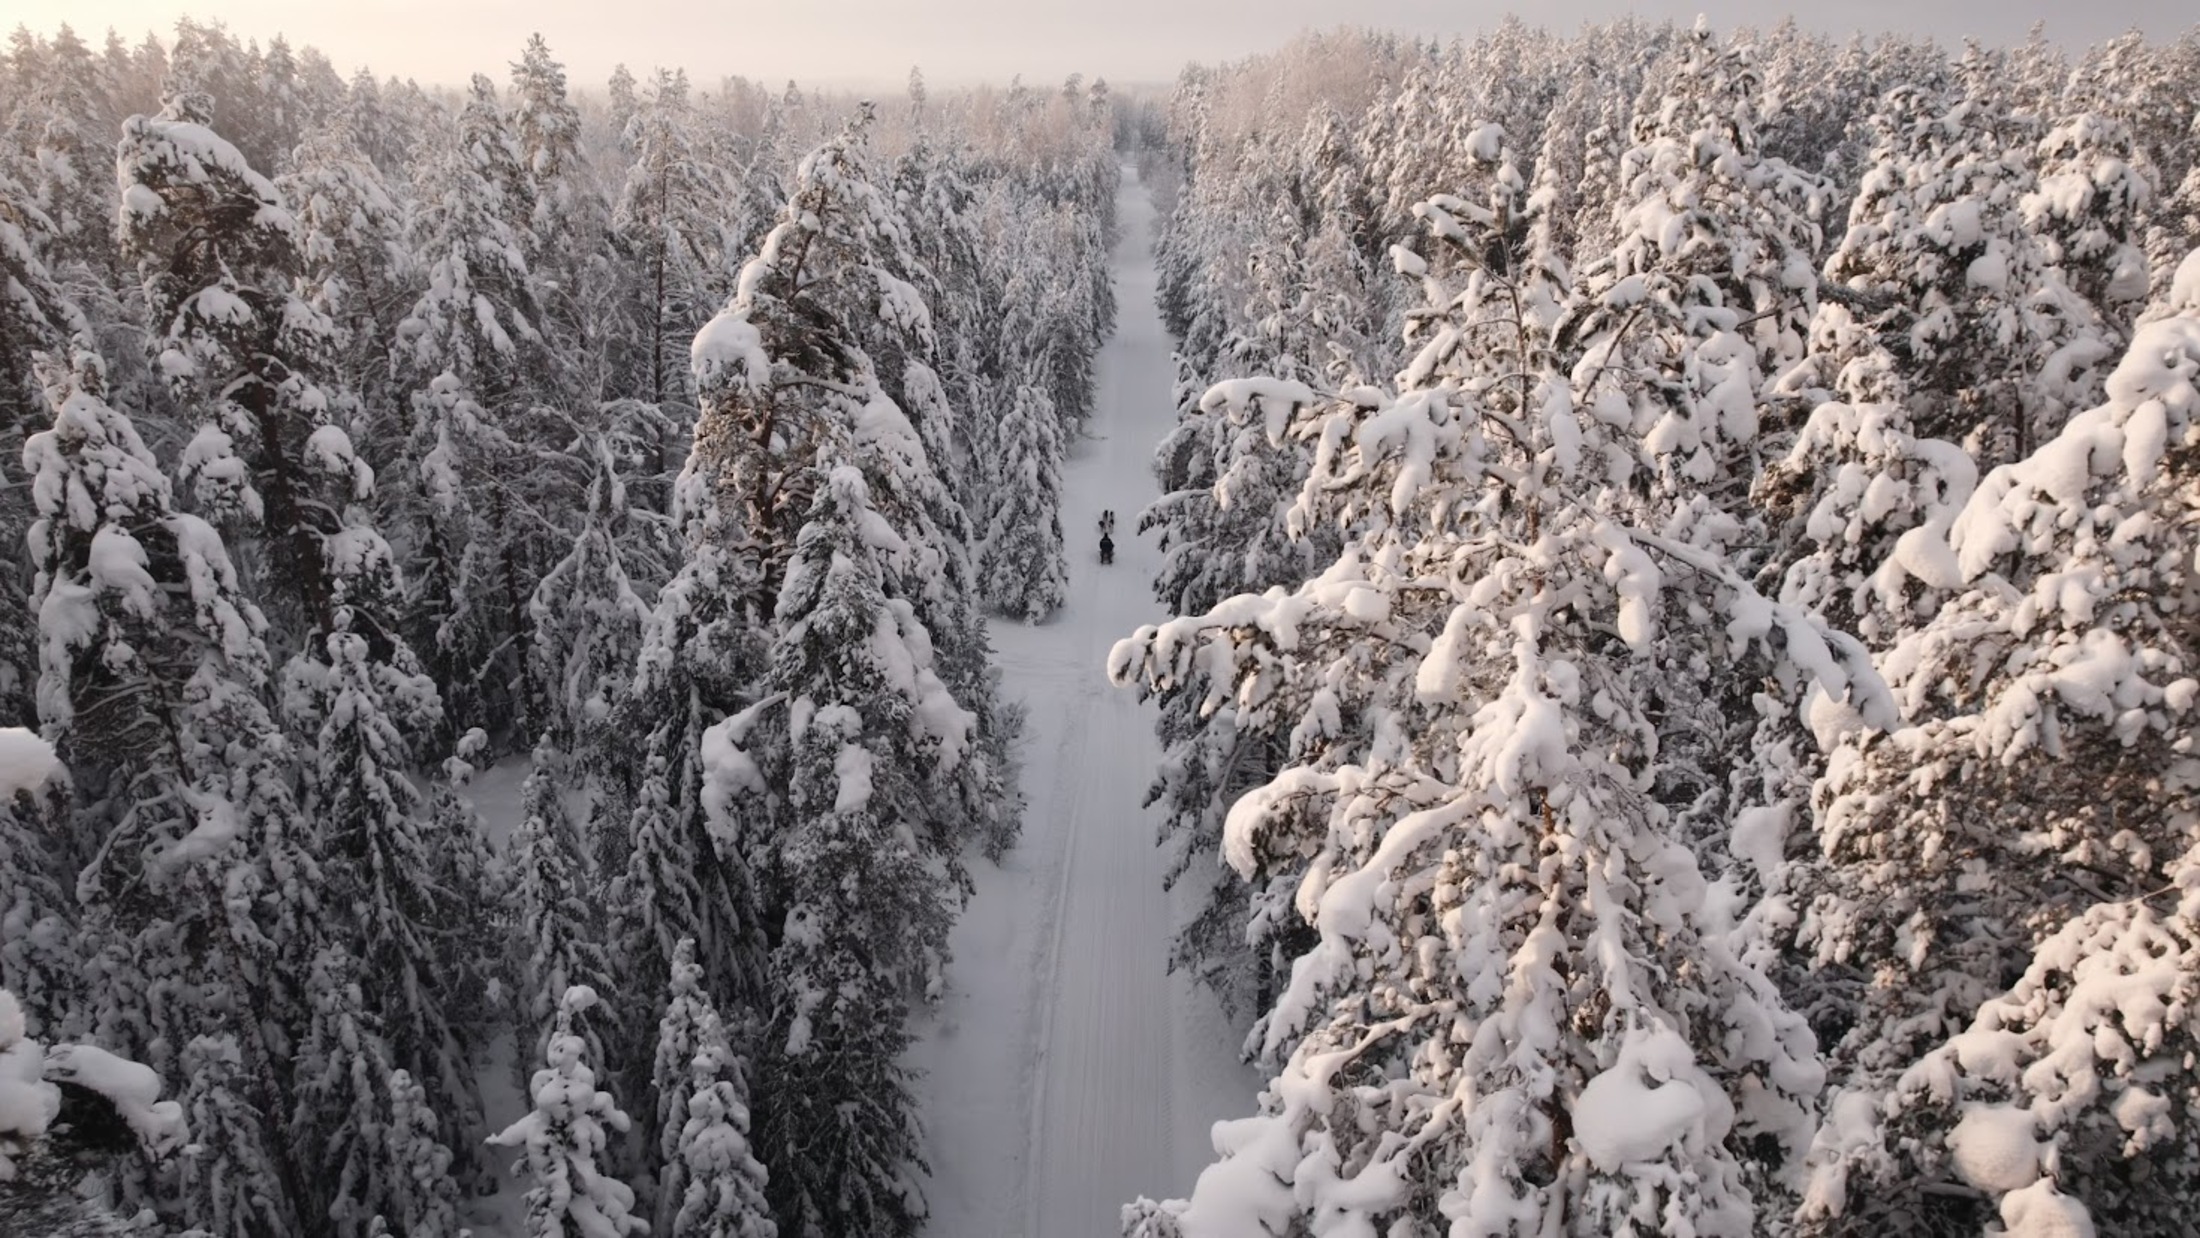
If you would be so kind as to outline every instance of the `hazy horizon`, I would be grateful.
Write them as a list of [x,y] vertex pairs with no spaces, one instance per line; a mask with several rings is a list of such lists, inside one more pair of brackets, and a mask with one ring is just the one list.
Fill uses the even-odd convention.
[[[457,6],[417,0],[370,0],[340,8],[312,9],[266,0],[179,6],[165,0],[21,0],[17,21],[46,36],[65,23],[91,43],[113,28],[134,44],[150,31],[169,39],[180,16],[224,23],[239,39],[283,38],[320,49],[346,75],[361,67],[430,85],[455,85],[479,71],[500,79],[529,33],[542,32],[577,90],[597,89],[622,62],[639,77],[658,66],[683,68],[703,84],[731,74],[771,83],[790,78],[824,88],[897,88],[915,64],[937,85],[1056,81],[1074,72],[1126,85],[1168,82],[1186,62],[1227,60],[1274,48],[1305,30],[1349,25],[1439,37],[1492,28],[1516,7],[1412,0],[1366,0],[1349,6],[1330,0],[1213,0],[1193,6],[1138,0],[1103,7],[1017,4],[1002,0],[936,0],[928,4],[849,0],[830,9],[772,10],[731,20],[676,0],[640,0],[612,10],[574,0],[468,2]],[[2040,0],[1919,6],[1864,0],[1795,15],[1804,27],[1832,34],[1894,30],[1955,42],[1973,36],[1997,44],[2021,40],[2037,20],[2056,42],[2078,47],[2136,28],[2156,39],[2172,38],[2199,22],[2175,0],[2120,0],[2073,11]],[[1700,11],[1718,28],[1776,24],[1787,14],[1736,0],[1656,0],[1644,4],[1554,0],[1525,21],[1558,30],[1630,13],[1648,20],[1692,21]]]

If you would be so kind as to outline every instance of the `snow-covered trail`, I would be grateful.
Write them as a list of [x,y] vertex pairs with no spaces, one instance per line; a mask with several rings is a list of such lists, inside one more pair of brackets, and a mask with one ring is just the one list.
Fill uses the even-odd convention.
[[[1098,358],[1094,439],[1074,445],[1066,471],[1063,522],[1069,544],[1070,599],[1065,611],[1045,626],[995,623],[991,634],[1008,693],[1028,706],[1022,775],[1028,802],[1022,843],[999,868],[975,860],[977,891],[956,929],[949,992],[911,1050],[932,1161],[930,1234],[938,1238],[1102,1238],[1119,1233],[1119,1209],[1137,1196],[1183,1195],[1211,1156],[1210,1124],[1249,1110],[1260,1081],[1236,1059],[1237,1039],[1207,994],[1166,971],[1168,945],[1181,911],[1160,885],[1165,862],[1142,798],[1159,759],[1151,710],[1105,680],[1104,659],[1115,640],[1162,616],[1148,589],[1159,555],[1135,530],[1138,513],[1156,494],[1147,461],[1173,420],[1169,343],[1154,306],[1153,206],[1133,171],[1126,168],[1112,268],[1119,308],[1118,330]],[[1116,563],[1098,564],[1096,521],[1108,507],[1118,514]]]

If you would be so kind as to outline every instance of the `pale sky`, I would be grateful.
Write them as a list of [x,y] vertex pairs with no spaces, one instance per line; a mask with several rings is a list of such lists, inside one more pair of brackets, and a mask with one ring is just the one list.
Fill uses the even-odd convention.
[[[460,83],[474,70],[502,79],[528,33],[542,31],[577,87],[597,89],[622,60],[641,77],[653,66],[683,67],[703,84],[733,73],[772,83],[791,77],[815,84],[900,83],[914,63],[935,83],[1003,82],[1018,72],[1034,83],[1052,83],[1074,71],[1122,82],[1169,81],[1185,61],[1226,59],[1274,47],[1302,29],[1351,24],[1424,35],[1473,32],[1494,25],[1506,12],[1533,9],[1532,23],[1561,30],[1625,12],[1686,22],[1702,11],[1720,29],[1744,22],[1775,24],[1784,10],[1761,0],[1543,0],[1532,6],[1487,0],[876,0],[314,0],[6,0],[0,19],[49,33],[65,20],[95,46],[111,25],[135,43],[148,29],[167,34],[180,13],[223,22],[241,39],[284,34],[295,45],[316,45],[346,74],[361,66],[430,83]],[[1804,24],[1837,33],[1902,29],[1952,42],[1971,34],[1995,42],[2017,42],[2037,19],[2059,43],[2081,46],[2135,27],[2156,38],[2172,38],[2200,20],[2188,0],[1821,0],[1808,6]]]

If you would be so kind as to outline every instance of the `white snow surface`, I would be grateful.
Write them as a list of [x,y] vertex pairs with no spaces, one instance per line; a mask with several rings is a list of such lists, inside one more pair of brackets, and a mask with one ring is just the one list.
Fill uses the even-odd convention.
[[[1021,757],[1026,808],[1022,841],[998,867],[973,856],[976,893],[953,934],[948,990],[936,1012],[920,1021],[908,1063],[925,1073],[917,1083],[931,1169],[928,1234],[941,1238],[1111,1238],[1121,1232],[1120,1208],[1140,1196],[1183,1197],[1212,1156],[1211,1126],[1253,1108],[1261,1080],[1235,1056],[1243,1031],[1229,1028],[1209,994],[1165,970],[1170,936],[1190,906],[1161,889],[1166,855],[1155,846],[1155,821],[1141,803],[1159,758],[1152,709],[1107,682],[1103,663],[1115,639],[1164,617],[1148,589],[1160,557],[1149,540],[1129,532],[1155,491],[1148,465],[1153,448],[1173,424],[1169,343],[1154,307],[1155,273],[1149,250],[1155,211],[1132,171],[1126,168],[1113,270],[1119,307],[1118,331],[1100,354],[1092,439],[1072,444],[1064,472],[1063,528],[1069,532],[1069,600],[1063,612],[1042,627],[996,620],[991,632],[1006,691],[1030,707]],[[1102,568],[1093,531],[1104,508],[1118,517],[1117,562]]]

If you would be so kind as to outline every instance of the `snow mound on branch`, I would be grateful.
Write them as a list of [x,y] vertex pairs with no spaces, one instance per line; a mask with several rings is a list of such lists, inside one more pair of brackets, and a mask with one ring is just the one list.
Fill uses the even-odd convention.
[[1965,1182],[1977,1189],[1999,1193],[2018,1191],[2033,1184],[2040,1177],[2042,1152],[2033,1115],[2027,1110],[2011,1106],[1978,1106],[1968,1107],[1947,1140],[1956,1170]]
[[691,346],[691,364],[698,386],[707,388],[719,383],[736,384],[752,392],[762,389],[771,373],[771,360],[763,345],[761,334],[745,307],[723,311],[710,320],[695,336]]
[[2181,262],[2174,275],[2168,299],[2168,306],[2172,312],[2200,312],[2200,249],[2196,249]]
[[59,1110],[59,1091],[42,1079],[42,1047],[25,1036],[25,1018],[13,994],[0,988],[0,1183],[14,1179],[16,1171],[7,1151],[40,1137]]
[[185,1133],[182,1111],[178,1102],[160,1100],[161,1080],[152,1068],[89,1044],[62,1044],[46,1052],[45,1078],[71,1083],[97,1093],[109,1100],[147,1147],[157,1153],[183,1144]]
[[2088,1212],[2080,1202],[2055,1190],[2050,1182],[2042,1180],[2024,1189],[2010,1193],[2001,1201],[2001,1214],[2005,1227],[2004,1238],[2094,1238],[2097,1232]]
[[[11,799],[22,793],[35,791],[44,785],[60,765],[52,747],[35,733],[20,727],[0,727],[0,799]],[[0,1018],[0,1042],[5,1040],[4,1018]]]
[[1724,1097],[1716,1106],[1710,1098],[1718,1095],[1716,1087],[1696,1066],[1687,1043],[1669,1027],[1629,1032],[1616,1064],[1590,1080],[1573,1103],[1572,1114],[1575,1137],[1598,1170],[1613,1174],[1634,1163],[1657,1160],[1676,1144],[1692,1135],[1709,1144],[1723,1139],[1731,1114],[1722,1115]]
[[858,744],[847,744],[841,750],[834,764],[838,785],[834,812],[860,811],[871,799],[874,783],[874,760],[870,751]]

